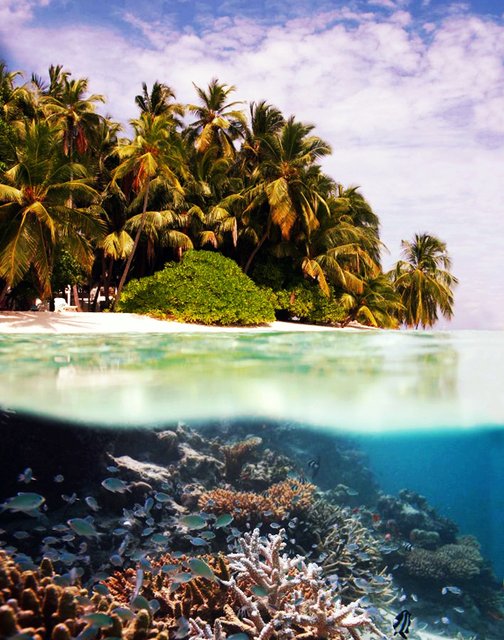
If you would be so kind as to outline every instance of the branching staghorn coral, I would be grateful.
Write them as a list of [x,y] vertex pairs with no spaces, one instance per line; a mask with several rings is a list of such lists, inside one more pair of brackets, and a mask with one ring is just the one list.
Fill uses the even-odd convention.
[[303,638],[324,638],[339,640],[349,637],[355,640],[360,640],[359,630],[368,629],[380,636],[382,635],[369,618],[365,610],[355,603],[343,606],[332,589],[322,580],[320,567],[314,563],[306,563],[302,555],[291,558],[281,552],[285,546],[282,530],[278,535],[269,535],[267,540],[260,537],[260,530],[256,529],[251,533],[245,533],[240,542],[240,551],[228,555],[233,577],[225,583],[240,605],[241,617],[229,607],[225,607],[225,616],[218,619],[212,630],[199,619],[191,620],[191,637],[200,640],[223,640],[223,628],[245,633],[256,640]]
[[[366,594],[376,601],[391,603],[395,598],[392,586],[392,577],[386,573],[384,561],[380,551],[381,539],[374,537],[370,529],[363,524],[358,514],[353,514],[348,507],[337,506],[322,499],[317,500],[309,512],[307,521],[313,523],[309,530],[314,540],[318,543],[317,550],[321,555],[319,562],[325,576],[335,576],[335,585],[344,602],[348,602]],[[305,552],[300,546],[300,551]]]
[[292,514],[306,512],[313,500],[313,495],[316,487],[312,484],[293,479],[284,481],[273,485],[263,494],[258,494],[251,492],[240,492],[229,489],[220,488],[206,492],[200,496],[199,503],[200,508],[216,514],[222,514],[227,513],[232,514],[236,522],[242,522],[247,520],[255,522],[280,520],[284,518],[288,512]]

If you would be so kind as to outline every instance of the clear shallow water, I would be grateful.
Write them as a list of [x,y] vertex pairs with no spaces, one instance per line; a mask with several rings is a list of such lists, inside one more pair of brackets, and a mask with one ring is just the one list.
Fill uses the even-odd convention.
[[[174,512],[156,511],[149,535],[133,528],[131,541],[144,553],[159,553],[159,545],[150,542],[151,537],[169,530],[177,536],[177,516],[198,506],[183,497],[188,485],[227,486],[250,491],[254,486],[246,476],[232,479],[197,465],[185,470],[182,453],[188,447],[221,460],[224,447],[255,435],[263,439],[259,452],[250,462],[257,472],[279,464],[268,451],[285,455],[296,477],[313,480],[323,496],[340,505],[367,527],[382,550],[394,544],[400,551],[383,551],[386,570],[392,572],[397,595],[417,619],[416,630],[428,624],[428,630],[454,638],[459,630],[467,637],[479,630],[481,640],[499,640],[504,630],[498,626],[502,609],[477,595],[501,587],[504,565],[501,540],[504,523],[504,332],[369,332],[271,333],[92,336],[5,335],[0,337],[0,504],[22,491],[36,491],[46,499],[45,533],[31,531],[41,521],[0,511],[0,527],[7,529],[3,543],[22,553],[42,554],[38,540],[71,518],[91,517],[102,538],[88,540],[91,565],[110,572],[118,568],[107,560],[117,552],[118,539],[109,540],[106,530],[122,526],[121,509],[139,507],[145,499],[113,494],[102,485],[114,456],[159,465],[175,478],[164,486],[140,475],[154,490],[168,492],[178,505]],[[458,534],[476,536],[484,559],[498,580],[485,573],[464,582],[447,576],[442,583],[410,576],[404,568],[408,561],[402,545],[414,540],[413,530],[427,526],[400,522],[400,507],[405,518],[417,509],[425,515],[431,507],[437,511],[432,527],[443,527],[444,518],[453,523]],[[156,435],[163,429],[179,431],[179,451],[172,460],[162,452]],[[76,536],[74,541],[54,543],[48,550],[68,571],[67,554],[76,554],[83,537]],[[445,598],[439,592],[445,582],[462,588],[464,595]],[[117,474],[127,483],[136,477],[128,463]],[[17,477],[29,466],[36,480],[26,484]],[[388,494],[398,514],[390,514],[380,501]],[[84,496],[96,498],[102,510],[88,509]],[[135,567],[138,557],[125,553],[123,566]],[[202,436],[196,440],[182,429],[186,422]],[[90,581],[89,566],[79,557],[75,561]],[[424,496],[430,507],[417,507],[415,495]],[[314,542],[304,532],[299,534],[306,549]],[[179,550],[194,543],[178,538]],[[263,522],[263,533],[278,531]],[[313,474],[313,460],[321,467]],[[437,544],[441,549],[450,536]]]
[[155,425],[167,419],[191,420],[251,417],[298,421],[302,424],[358,432],[440,428],[497,427],[504,425],[504,332],[386,332],[271,334],[100,336],[0,336],[0,405],[53,417],[110,426]]

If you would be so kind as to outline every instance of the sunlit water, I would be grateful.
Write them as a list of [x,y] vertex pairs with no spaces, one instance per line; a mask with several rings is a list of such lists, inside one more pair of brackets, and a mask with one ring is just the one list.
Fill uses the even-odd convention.
[[[159,429],[183,422],[204,430],[209,424],[214,432],[233,433],[229,425],[246,422],[274,431],[280,424],[303,436],[292,447],[304,461],[320,456],[322,488],[331,488],[331,438],[348,437],[368,455],[370,469],[381,491],[395,495],[404,488],[423,494],[440,513],[458,524],[460,533],[476,535],[496,574],[504,577],[504,556],[501,542],[504,525],[504,392],[504,332],[369,332],[260,333],[103,336],[4,335],[0,337],[0,405],[5,426],[12,415],[46,419],[44,429],[50,429],[51,419],[66,428]],[[0,461],[12,467],[11,452],[2,447]],[[32,460],[24,460],[20,443],[18,473]],[[78,456],[79,452],[62,450],[59,457]],[[0,502],[9,496],[2,491]]]
[[112,426],[155,425],[170,420],[215,419],[245,417],[293,420],[305,425],[357,432],[480,427],[501,427],[504,423],[504,332],[466,332],[455,333],[343,332],[200,335],[68,336],[3,336],[0,340],[0,403],[10,407],[48,416]]

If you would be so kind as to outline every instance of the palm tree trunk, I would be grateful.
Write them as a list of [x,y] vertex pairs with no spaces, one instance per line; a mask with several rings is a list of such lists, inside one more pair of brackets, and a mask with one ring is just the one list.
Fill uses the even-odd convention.
[[77,311],[81,312],[83,310],[82,309],[79,298],[77,285],[73,283],[72,288],[73,295],[74,301],[74,306],[78,307],[77,308]]
[[253,260],[264,243],[268,237],[270,233],[271,223],[271,219],[268,222],[267,228],[264,234],[254,249],[249,257],[245,266],[243,270],[245,274],[247,274]]
[[150,184],[150,181],[147,185],[143,204],[142,217],[134,240],[134,244],[131,252],[129,256],[122,275],[119,284],[117,291],[117,294],[112,306],[112,311],[115,310],[116,303],[119,299],[132,263],[133,258],[136,251],[145,222]]
[[6,282],[4,286],[0,291],[0,306],[2,305],[7,293],[9,286],[7,282]]

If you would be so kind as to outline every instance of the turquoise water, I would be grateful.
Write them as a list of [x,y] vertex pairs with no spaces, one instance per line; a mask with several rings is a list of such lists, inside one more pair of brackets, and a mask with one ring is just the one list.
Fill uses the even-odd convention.
[[[0,335],[0,430],[4,444],[0,453],[1,504],[20,491],[38,491],[52,510],[74,493],[77,506],[63,506],[84,518],[85,493],[104,499],[97,479],[107,462],[126,454],[136,460],[166,465],[151,438],[165,428],[179,432],[179,439],[198,448],[187,430],[199,433],[205,455],[252,436],[262,438],[262,450],[250,462],[257,469],[273,455],[284,455],[301,481],[312,480],[323,496],[329,497],[367,525],[382,545],[386,570],[392,571],[396,588],[422,623],[453,638],[459,631],[466,638],[487,623],[479,638],[493,640],[501,637],[500,617],[504,606],[478,602],[476,579],[451,579],[474,599],[451,602],[456,612],[444,613],[446,598],[433,596],[443,585],[403,573],[407,562],[400,548],[388,561],[387,542],[416,546],[414,527],[406,528],[382,506],[387,495],[406,511],[434,512],[433,527],[457,527],[457,536],[475,536],[489,571],[481,569],[482,589],[495,590],[498,603],[504,568],[501,539],[504,526],[504,332],[360,332],[104,335],[31,336]],[[212,477],[198,466],[180,483],[202,482],[206,487],[230,482],[230,486],[250,490],[250,480]],[[41,554],[32,539],[31,546],[8,537],[18,525],[8,521],[6,543],[21,553]],[[28,467],[36,478],[28,487],[16,478]],[[430,507],[418,507],[415,497],[405,498],[404,491],[424,496]],[[157,522],[148,530],[163,527],[174,526],[170,519]],[[131,481],[131,468],[124,477]]]
[[338,332],[205,335],[59,336],[3,336],[0,340],[0,404],[53,417],[113,426],[154,425],[166,420],[222,419],[242,416],[297,421],[303,424],[358,433],[426,429],[500,428],[504,423],[504,332]]

